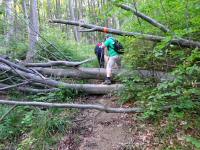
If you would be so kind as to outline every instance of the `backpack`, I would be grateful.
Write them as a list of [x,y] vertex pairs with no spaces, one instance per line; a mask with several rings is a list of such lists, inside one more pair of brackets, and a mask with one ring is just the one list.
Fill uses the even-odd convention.
[[119,54],[123,54],[124,53],[124,49],[123,46],[118,40],[114,39],[113,40],[114,42],[113,47],[114,45],[114,50]]

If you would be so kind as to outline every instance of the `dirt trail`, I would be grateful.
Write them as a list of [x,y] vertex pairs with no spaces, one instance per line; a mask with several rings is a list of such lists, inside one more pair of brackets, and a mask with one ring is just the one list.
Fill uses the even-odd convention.
[[[83,110],[76,118],[72,129],[60,143],[59,142],[58,150],[121,150],[144,149],[155,149],[155,147],[151,144],[153,139],[153,132],[151,131],[151,127],[146,128],[144,124],[137,123],[135,114],[126,114],[110,113],[100,112],[96,110]],[[94,96],[88,98],[87,103],[98,103],[106,105],[112,107],[116,107],[116,102],[117,100],[113,97],[100,97]]]

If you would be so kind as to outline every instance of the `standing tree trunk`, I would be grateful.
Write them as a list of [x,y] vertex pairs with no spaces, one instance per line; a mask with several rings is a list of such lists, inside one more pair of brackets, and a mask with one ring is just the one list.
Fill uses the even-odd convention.
[[5,0],[6,8],[6,16],[7,22],[8,26],[7,24],[6,37],[6,43],[8,44],[10,41],[13,35],[14,31],[14,14],[12,8],[13,10],[13,0]]
[[26,24],[27,32],[30,33],[29,22],[28,18],[28,14],[27,7],[26,0],[23,0],[22,3],[22,7],[24,15],[24,19],[26,20]]
[[60,0],[56,0],[56,14],[55,12],[56,18],[60,18],[61,14],[61,4]]
[[[69,0],[69,7],[70,15],[71,19],[75,21],[76,19],[75,18],[74,9],[75,11],[73,0]],[[79,41],[80,40],[78,34],[78,27],[74,27],[74,37],[76,41]]]
[[48,19],[52,18],[52,5],[51,0],[47,0],[47,13]]
[[37,51],[36,49],[36,45],[38,41],[39,37],[39,28],[38,11],[37,0],[31,0],[30,9],[30,25],[29,42],[29,50],[26,56],[26,62],[33,62],[36,56]]

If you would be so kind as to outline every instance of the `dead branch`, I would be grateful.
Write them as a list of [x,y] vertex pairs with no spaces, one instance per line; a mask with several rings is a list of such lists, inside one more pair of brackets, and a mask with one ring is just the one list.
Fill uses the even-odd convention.
[[0,91],[11,89],[17,87],[31,83],[31,81],[26,81],[18,84],[5,86],[5,87],[0,88]]
[[[46,93],[59,91],[61,89],[56,88],[44,89],[38,89],[27,87],[11,87],[13,88],[4,89],[7,91],[12,91],[14,89],[24,93],[24,92],[27,93],[31,93],[35,94],[40,93]],[[9,86],[12,86],[10,85],[5,84],[1,83],[0,83],[0,88],[5,88]]]
[[0,99],[0,104],[13,105],[15,105],[20,106],[18,105],[25,106],[35,106],[40,107],[57,108],[69,108],[86,109],[95,109],[100,111],[104,111],[108,113],[140,113],[144,111],[142,108],[114,108],[98,104],[82,104],[64,103],[51,103],[39,102],[21,101],[2,100],[1,100]]
[[1,57],[0,58],[0,62],[9,66],[13,66],[12,67],[20,70],[28,73],[32,73],[34,72],[28,69],[23,67],[16,64]]
[[154,19],[142,13],[137,10],[136,10],[129,6],[124,4],[117,4],[115,5],[125,10],[133,12],[133,14],[142,19],[146,21],[152,25],[158,28],[164,32],[169,32],[170,30],[165,26]]
[[[132,36],[137,38],[151,41],[156,42],[160,42],[164,40],[166,38],[162,36],[153,35],[149,34],[145,34],[138,32],[126,32],[115,29],[110,28],[106,28],[107,32],[108,33],[109,33],[122,36]],[[54,19],[55,20],[50,20],[51,23],[56,23],[70,25],[76,26],[80,26],[84,28],[91,29],[97,28],[96,29],[95,31],[102,32],[104,32],[105,27],[98,26],[90,24],[85,24],[75,21],[64,20]],[[190,40],[179,38],[175,38],[170,41],[171,44],[183,47],[192,48],[199,48],[200,50],[200,42],[196,41]]]
[[61,61],[52,61],[44,63],[22,63],[24,66],[29,67],[45,67],[60,66],[75,67],[79,66],[85,63],[95,60],[97,58],[90,58],[83,61],[79,62]]

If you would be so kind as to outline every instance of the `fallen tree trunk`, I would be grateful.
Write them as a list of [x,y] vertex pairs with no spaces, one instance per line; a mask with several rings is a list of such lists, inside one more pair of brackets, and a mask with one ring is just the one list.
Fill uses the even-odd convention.
[[56,108],[70,108],[87,109],[95,109],[100,111],[104,111],[108,113],[140,113],[144,111],[142,108],[114,108],[98,104],[81,104],[63,103],[51,103],[39,102],[21,101],[16,101],[4,100],[0,100],[0,104],[13,105],[20,106],[35,106],[39,107]]
[[133,12],[133,14],[142,19],[146,21],[152,25],[158,28],[164,32],[169,32],[170,30],[165,26],[154,19],[142,13],[137,10],[136,10],[129,6],[124,4],[116,4],[117,6],[125,10]]
[[79,66],[85,63],[95,60],[97,58],[89,58],[91,59],[87,59],[83,61],[78,62],[64,61],[52,61],[44,63],[20,63],[23,65],[27,67],[45,67],[60,66],[75,67]]
[[4,65],[1,65],[0,63],[0,70],[5,71],[9,71],[16,75],[20,75],[25,77],[30,80],[37,83],[42,83],[42,84],[58,88],[61,87],[67,88],[75,90],[89,94],[105,94],[117,91],[122,89],[123,87],[123,85],[119,84],[108,85],[90,84],[71,84],[58,81],[46,78],[45,79],[41,77],[34,74],[24,72],[16,69],[14,70],[10,70],[10,68]]
[[[106,70],[103,68],[71,68],[61,69],[43,68],[36,68],[34,69],[45,75],[49,76],[62,77],[76,78],[85,79],[104,79],[106,76]],[[159,71],[140,70],[131,70],[133,71],[122,69],[120,70],[114,69],[112,72],[113,77],[127,77],[134,76],[138,75],[143,78],[152,77],[153,77],[159,80],[173,80],[174,78],[174,77],[167,73],[166,73]]]
[[[107,33],[110,33],[122,36],[132,36],[137,38],[151,41],[156,42],[160,42],[164,40],[166,38],[162,36],[153,35],[149,34],[145,34],[137,32],[127,32],[121,31],[116,29],[108,28],[103,27],[90,24],[85,24],[80,22],[74,21],[65,20],[53,19],[55,20],[50,20],[51,23],[57,23],[69,25],[78,26],[89,29],[95,29],[92,31],[105,32],[105,28]],[[200,49],[200,42],[179,38],[175,38],[170,41],[171,44],[183,47],[192,48],[196,48]]]

